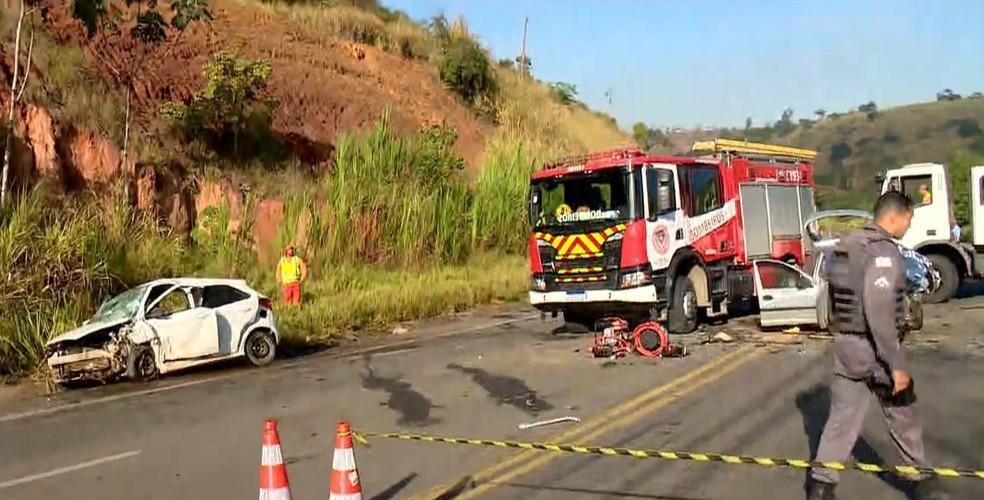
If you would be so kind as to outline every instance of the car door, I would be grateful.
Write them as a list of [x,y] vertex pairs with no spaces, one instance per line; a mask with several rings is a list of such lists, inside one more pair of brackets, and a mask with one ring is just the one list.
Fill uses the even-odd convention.
[[818,290],[812,279],[795,267],[783,262],[772,260],[760,260],[753,263],[755,283],[760,311],[760,322],[763,327],[769,327],[817,324],[817,300]]
[[190,294],[191,290],[186,287],[174,286],[154,301],[146,305],[145,322],[154,330],[161,342],[161,353],[165,361],[195,358],[214,355],[219,352],[216,314],[213,310],[203,307],[196,307]]
[[204,287],[202,295],[202,306],[214,310],[217,316],[219,353],[230,354],[238,348],[242,336],[246,328],[255,321],[258,310],[258,299],[244,291],[229,285],[221,284]]

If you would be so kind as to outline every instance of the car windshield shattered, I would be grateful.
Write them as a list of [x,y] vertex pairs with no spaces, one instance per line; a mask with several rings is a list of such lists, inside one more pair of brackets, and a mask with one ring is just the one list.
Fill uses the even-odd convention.
[[138,287],[133,289],[129,290],[109,299],[101,305],[93,317],[91,321],[96,322],[110,322],[132,318],[137,312],[147,287]]

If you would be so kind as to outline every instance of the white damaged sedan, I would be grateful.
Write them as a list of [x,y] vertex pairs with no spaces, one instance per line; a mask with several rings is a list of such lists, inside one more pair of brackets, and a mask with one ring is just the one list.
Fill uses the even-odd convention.
[[62,384],[79,381],[95,381],[106,382],[122,378],[147,380],[172,371],[231,358],[245,357],[254,366],[264,366],[274,359],[280,338],[270,300],[246,285],[245,281],[226,279],[178,278],[156,280],[131,289],[104,302],[93,317],[85,322],[81,327],[54,337],[47,344],[47,362],[54,380]]

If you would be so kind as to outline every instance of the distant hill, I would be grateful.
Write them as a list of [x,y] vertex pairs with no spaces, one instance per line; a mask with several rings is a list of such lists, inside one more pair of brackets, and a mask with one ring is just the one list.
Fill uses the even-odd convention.
[[856,191],[869,189],[874,175],[880,170],[917,162],[948,162],[959,152],[968,151],[984,154],[984,99],[966,99],[954,101],[926,103],[887,109],[873,114],[857,112],[826,119],[807,126],[801,126],[781,140],[785,143],[815,149],[819,152],[816,167],[818,184],[836,187],[843,190]]
[[688,150],[693,141],[724,137],[785,144],[817,150],[816,177],[822,203],[827,206],[865,206],[872,200],[877,192],[874,180],[876,172],[909,163],[924,162],[950,163],[959,155],[970,153],[984,156],[984,99],[977,97],[915,104],[881,110],[861,105],[866,110],[827,116],[822,119],[789,121],[786,128],[790,131],[782,136],[777,132],[782,129],[780,122],[766,128],[677,131],[665,134],[652,149],[657,152],[683,152]]

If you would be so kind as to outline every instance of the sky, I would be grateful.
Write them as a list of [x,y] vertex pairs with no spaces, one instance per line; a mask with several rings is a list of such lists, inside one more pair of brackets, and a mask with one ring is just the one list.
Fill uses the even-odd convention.
[[[613,114],[624,129],[639,121],[652,126],[743,126],[749,116],[756,126],[777,120],[785,107],[793,109],[794,119],[812,117],[814,109],[842,112],[873,100],[880,108],[934,100],[937,92],[947,87],[966,95],[984,88],[984,0],[866,0],[786,1],[732,0],[382,0],[386,6],[402,10],[415,19],[425,19],[442,12],[450,19],[463,14],[471,30],[497,58],[514,58],[520,53],[524,17],[529,16],[527,48],[535,76],[542,81],[562,81],[576,85],[579,99],[595,109]],[[605,93],[612,89],[611,104]]]

